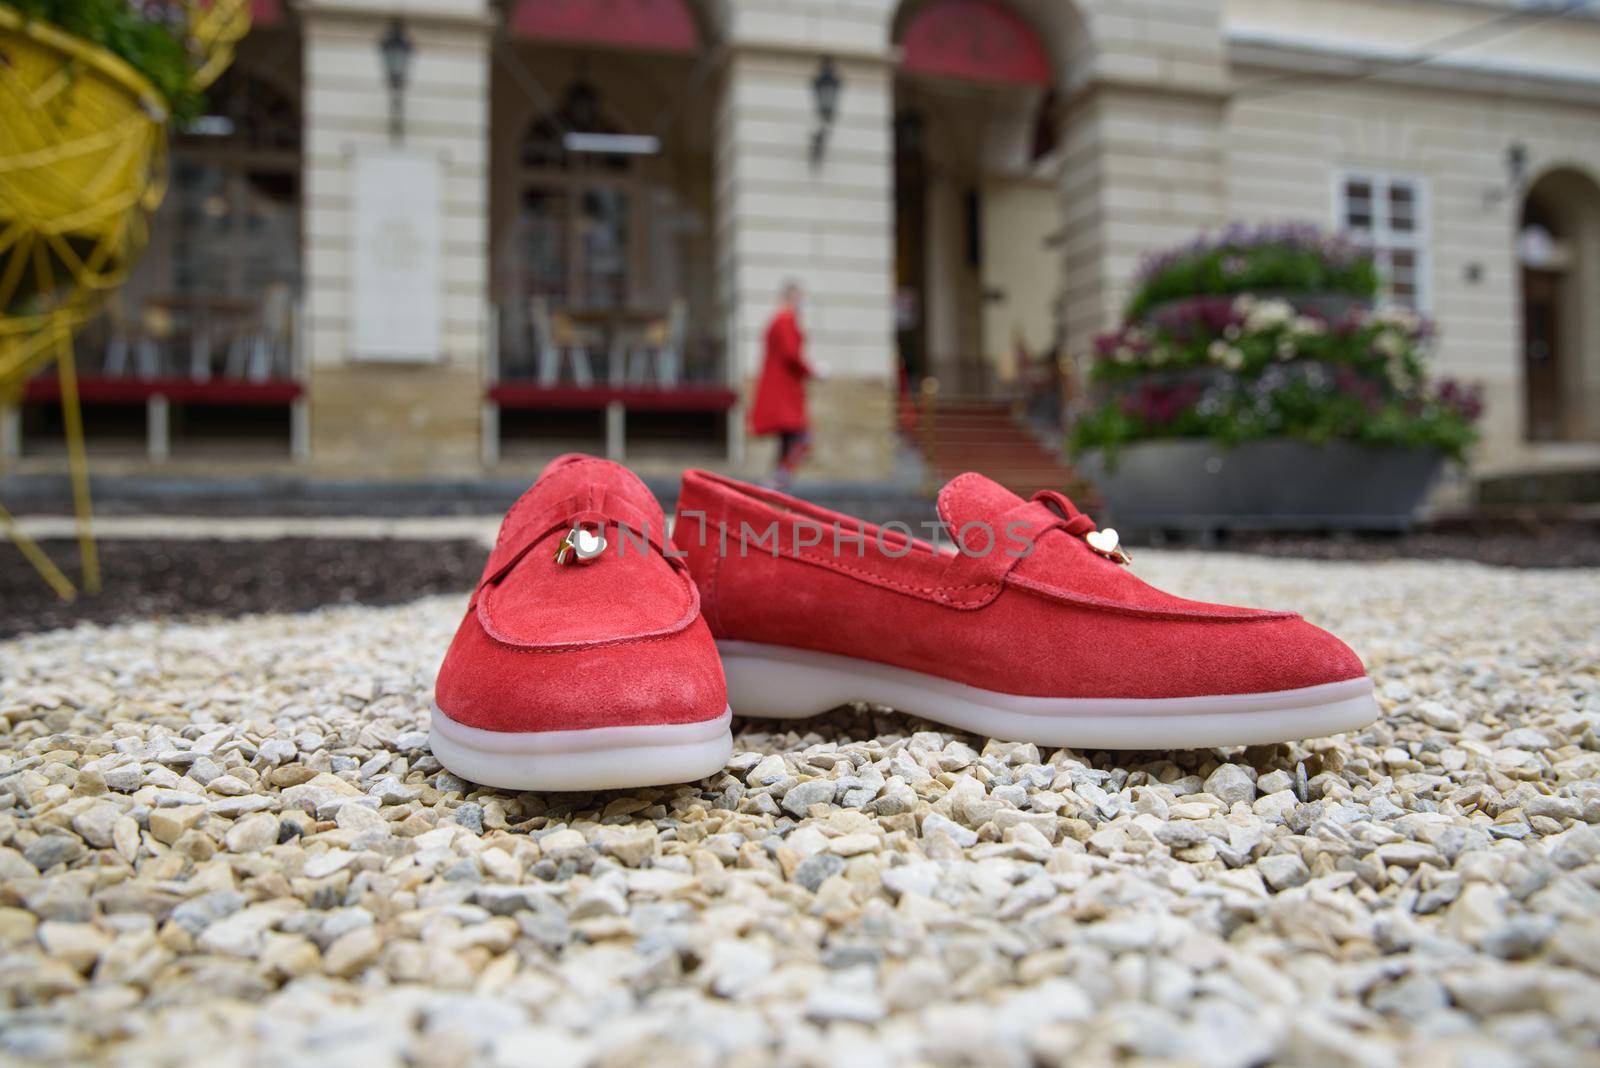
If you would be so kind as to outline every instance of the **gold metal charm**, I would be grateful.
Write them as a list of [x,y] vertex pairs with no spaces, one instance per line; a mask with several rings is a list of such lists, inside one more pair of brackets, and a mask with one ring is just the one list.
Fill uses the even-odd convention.
[[555,557],[555,562],[559,564],[574,563],[588,563],[602,554],[608,545],[602,533],[575,526],[568,532],[559,545]]
[[1105,528],[1087,533],[1084,538],[1092,550],[1120,564],[1131,565],[1131,556],[1120,546],[1118,532],[1113,528]]

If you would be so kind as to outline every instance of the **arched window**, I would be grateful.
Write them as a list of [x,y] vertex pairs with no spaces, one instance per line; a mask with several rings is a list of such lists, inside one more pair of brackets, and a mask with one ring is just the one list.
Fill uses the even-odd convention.
[[598,92],[592,84],[580,77],[568,88],[559,104],[548,113],[537,118],[530,124],[522,141],[520,158],[524,169],[590,170],[594,171],[627,172],[635,158],[624,154],[569,151],[565,136],[570,133],[616,134],[624,132],[619,125],[603,113]]
[[553,307],[596,309],[625,307],[637,289],[641,255],[641,188],[636,174],[638,157],[629,154],[575,150],[568,143],[568,134],[628,134],[625,124],[608,114],[596,88],[581,76],[566,89],[556,107],[532,121],[520,145],[521,183],[513,272],[522,276],[513,283],[522,296],[546,298]]
[[207,92],[207,113],[176,137],[170,163],[171,183],[150,265],[168,292],[253,300],[270,286],[298,290],[302,120],[298,104],[285,90],[257,73],[235,66]]
[[253,73],[231,66],[208,91],[206,114],[180,134],[179,145],[205,146],[222,144],[233,150],[268,151],[300,153],[302,125],[299,107],[280,87]]
[[1592,296],[1600,286],[1600,185],[1589,173],[1574,167],[1560,167],[1545,173],[1529,187],[1523,206],[1516,250],[1522,268],[1524,425],[1526,437],[1533,441],[1600,440],[1600,315]]

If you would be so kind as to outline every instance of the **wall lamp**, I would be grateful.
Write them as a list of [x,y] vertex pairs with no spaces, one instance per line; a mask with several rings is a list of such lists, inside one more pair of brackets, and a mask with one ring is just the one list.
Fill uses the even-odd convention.
[[389,92],[389,126],[391,141],[397,145],[403,141],[404,133],[403,99],[409,78],[410,64],[415,50],[403,19],[395,18],[390,21],[385,33],[378,43],[379,50]]
[[824,154],[829,134],[837,113],[838,98],[843,84],[838,74],[832,57],[824,56],[820,61],[818,71],[811,83],[817,118],[817,127],[812,136],[810,157],[814,166],[820,163]]
[[1512,189],[1520,189],[1527,175],[1528,165],[1528,151],[1526,145],[1519,143],[1514,143],[1508,147],[1506,155],[1506,165]]
[[1504,189],[1491,189],[1485,196],[1486,205],[1491,206],[1519,195],[1526,181],[1529,168],[1529,153],[1525,144],[1513,143],[1505,150],[1504,163],[1506,170],[1507,184]]

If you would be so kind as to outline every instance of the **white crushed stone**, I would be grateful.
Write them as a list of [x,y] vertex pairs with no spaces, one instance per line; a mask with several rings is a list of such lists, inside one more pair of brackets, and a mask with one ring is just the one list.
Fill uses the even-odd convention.
[[727,771],[693,786],[586,795],[522,795],[476,790],[438,769],[424,735],[432,672],[457,622],[462,598],[195,624],[154,621],[28,636],[0,644],[0,1059],[9,1063],[590,1066],[1194,1064],[1201,1067],[1593,1064],[1600,1028],[1600,572],[1517,572],[1456,563],[1333,564],[1141,551],[1135,567],[1158,585],[1205,599],[1295,608],[1347,639],[1369,660],[1387,716],[1363,734],[1290,745],[1182,754],[1083,754],[975,739],[880,710],[847,710],[803,724],[744,724]]

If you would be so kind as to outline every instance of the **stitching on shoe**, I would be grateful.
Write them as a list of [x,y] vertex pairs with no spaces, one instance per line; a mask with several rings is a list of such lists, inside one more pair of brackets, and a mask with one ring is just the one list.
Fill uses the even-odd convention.
[[[507,536],[513,525],[512,519],[518,516],[531,499],[543,479],[535,481],[514,503],[502,521],[495,545],[496,550],[502,548]],[[611,469],[626,472],[650,498],[654,500],[654,495],[638,476],[624,466],[602,458],[585,456],[571,460],[561,465],[563,471],[584,466],[606,465]]]
[[495,625],[489,610],[487,594],[478,600],[475,616],[480,627],[488,637],[502,647],[519,652],[540,653],[559,653],[671,639],[689,631],[701,613],[701,608],[698,589],[686,573],[673,569],[686,587],[688,610],[680,619],[656,631],[610,638],[549,643],[526,642],[509,637]]
[[947,506],[957,487],[970,479],[978,476],[979,472],[965,472],[949,482],[940,492],[936,501],[936,510],[943,521],[947,524],[951,522]]
[[[837,571],[886,588],[959,608],[976,608],[988,603],[1003,588],[999,580],[955,585],[919,586],[904,582],[864,567],[853,567],[834,558],[819,557],[800,550],[786,551],[781,550],[782,535],[778,533],[778,551],[769,554],[773,560],[781,559],[802,562],[828,570]],[[731,525],[733,511],[749,512],[758,517],[768,517],[781,520],[784,514],[769,502],[758,501],[755,508],[734,509],[723,495],[718,494],[723,509],[722,524],[725,529]],[[959,477],[946,487],[946,491],[968,476],[977,473],[969,473]],[[979,591],[977,596],[966,596],[967,591]],[[718,553],[718,567],[722,553]]]
[[[476,616],[479,626],[490,639],[507,648],[530,652],[564,652],[669,638],[687,631],[702,613],[700,590],[685,566],[681,567],[661,552],[654,552],[663,561],[682,583],[687,607],[683,615],[673,623],[654,631],[611,638],[544,643],[513,638],[495,623],[490,602],[499,582],[481,584],[468,608]],[[540,539],[536,536],[525,551],[531,554]]]
[[504,641],[485,630],[485,634],[501,649],[507,652],[529,654],[552,654],[575,653],[595,649],[672,640],[688,633],[688,627],[673,632],[637,637],[628,637],[565,645],[526,646]]
[[[718,592],[722,562],[724,553],[720,551],[712,551],[712,564],[705,599],[707,617],[714,617],[716,630],[723,630],[723,622],[720,615],[720,599]],[[719,538],[719,546],[726,543],[726,524],[724,519],[719,518],[718,526]]]
[[1050,600],[1117,614],[1149,619],[1163,619],[1177,621],[1224,623],[1244,623],[1281,621],[1301,618],[1298,613],[1264,611],[1257,614],[1241,615],[1190,609],[1141,607],[1063,590],[1027,577],[1013,574],[1005,581],[1020,590]]
[[[867,568],[853,567],[835,558],[818,557],[798,550],[789,552],[781,551],[769,554],[775,560],[791,560],[834,571],[896,591],[960,609],[981,608],[1009,586],[1034,595],[1083,608],[1139,618],[1221,623],[1243,623],[1281,621],[1303,618],[1296,612],[1265,612],[1243,615],[1187,609],[1142,607],[1069,591],[1009,572],[1004,577],[987,582],[942,586],[920,586],[896,580]],[[749,512],[759,517],[783,517],[777,506],[759,497],[739,493],[736,503],[743,505],[738,511]],[[980,472],[967,472],[950,481],[937,496],[936,509],[948,525],[947,505],[956,488],[972,478],[982,477]],[[736,510],[727,497],[739,488],[713,482],[726,526],[729,514]],[[962,596],[968,591],[989,591],[992,596]],[[721,553],[713,566],[721,567]]]
[[998,582],[980,583],[970,583],[957,586],[916,586],[900,582],[868,569],[851,567],[835,560],[817,558],[808,554],[799,552],[791,554],[778,554],[777,558],[785,558],[855,575],[871,580],[878,584],[912,594],[926,594],[936,599],[957,604],[957,592],[968,590],[998,590],[1000,586]]

